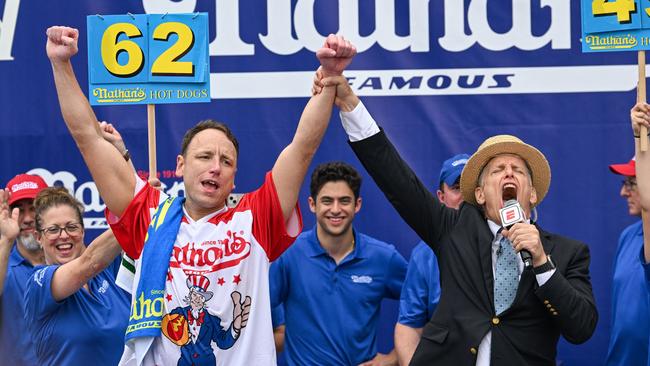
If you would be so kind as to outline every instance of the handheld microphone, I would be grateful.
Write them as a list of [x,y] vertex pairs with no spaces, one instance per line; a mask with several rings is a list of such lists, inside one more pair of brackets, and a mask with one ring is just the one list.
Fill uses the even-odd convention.
[[[506,201],[503,208],[499,211],[503,228],[509,229],[516,223],[525,221],[524,213],[518,201],[514,199],[509,199],[511,200]],[[524,264],[524,268],[532,268],[532,256],[529,251],[525,250],[521,250],[520,253],[521,258]]]

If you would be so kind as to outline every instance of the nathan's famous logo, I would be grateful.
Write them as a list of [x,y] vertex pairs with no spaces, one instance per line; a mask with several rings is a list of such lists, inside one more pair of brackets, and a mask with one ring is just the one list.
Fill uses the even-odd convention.
[[637,38],[630,34],[622,35],[610,35],[605,36],[593,35],[589,35],[584,38],[586,42],[591,50],[618,49],[628,49],[633,48],[637,46],[638,42]]
[[219,240],[207,240],[198,245],[192,242],[180,247],[176,246],[173,249],[172,257],[170,261],[170,266],[176,268],[192,268],[192,273],[200,274],[213,272],[238,265],[241,261],[250,255],[251,247],[251,243],[245,240],[243,231],[236,232],[232,231],[227,231],[226,238]]
[[[131,313],[130,320],[139,320],[143,318],[149,318],[153,316],[162,317],[164,308],[163,297],[159,296],[154,298],[145,298],[144,293],[140,293],[140,295],[134,298],[132,305],[132,309]],[[155,290],[151,292],[153,296],[153,293],[157,291]],[[158,327],[160,323],[158,320]]]
[[106,88],[97,87],[93,89],[93,96],[96,97],[99,103],[131,102],[138,102],[144,100],[146,97],[146,93],[144,89],[139,87],[133,88],[118,88],[110,90]]

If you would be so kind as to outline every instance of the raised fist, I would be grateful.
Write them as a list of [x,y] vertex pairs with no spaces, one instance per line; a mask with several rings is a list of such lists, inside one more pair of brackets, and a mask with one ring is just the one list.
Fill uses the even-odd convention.
[[323,76],[325,77],[341,75],[356,54],[356,50],[355,46],[341,36],[330,34],[326,39],[324,45],[315,53],[320,62],[322,67]]
[[48,58],[53,62],[58,61],[67,61],[78,52],[78,41],[79,33],[77,29],[61,26],[54,26],[49,28],[46,32],[47,37],[46,50]]

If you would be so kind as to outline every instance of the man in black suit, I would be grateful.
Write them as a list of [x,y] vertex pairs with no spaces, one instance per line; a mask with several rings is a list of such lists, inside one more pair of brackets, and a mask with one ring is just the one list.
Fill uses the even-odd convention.
[[[501,135],[488,138],[469,160],[461,176],[461,188],[465,202],[458,211],[445,207],[420,181],[396,150],[343,78],[328,78],[314,83],[314,92],[318,92],[322,85],[337,85],[336,105],[341,109],[341,119],[355,153],[383,192],[405,221],[434,251],[438,259],[442,292],[439,304],[431,320],[425,327],[411,365],[555,365],[557,341],[561,335],[571,343],[583,343],[592,336],[598,317],[589,277],[589,249],[584,244],[543,230],[529,219],[531,210],[543,200],[550,183],[550,168],[546,159],[540,151],[513,136]],[[515,198],[521,206],[525,221],[502,230],[499,212],[506,201]],[[526,270],[518,252],[522,250],[530,251],[533,267]]]

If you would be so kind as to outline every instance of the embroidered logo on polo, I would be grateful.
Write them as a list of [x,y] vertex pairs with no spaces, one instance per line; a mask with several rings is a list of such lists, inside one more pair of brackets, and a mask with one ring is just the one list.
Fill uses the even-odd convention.
[[187,273],[199,274],[215,272],[222,269],[236,266],[243,260],[249,256],[251,252],[251,246],[250,242],[245,240],[244,231],[237,232],[228,230],[225,238],[214,240],[206,240],[198,244],[191,242],[181,246],[174,246],[170,263],[170,267],[175,268],[181,268]]
[[369,284],[373,281],[372,277],[364,275],[359,276],[357,275],[351,275],[351,278],[352,282],[357,283]]
[[106,292],[109,286],[109,284],[107,280],[103,280],[102,284],[98,290],[99,293],[103,293],[102,294]]
[[39,270],[34,274],[34,280],[38,285],[42,287],[43,285],[43,279],[45,275],[47,268],[43,268]]

